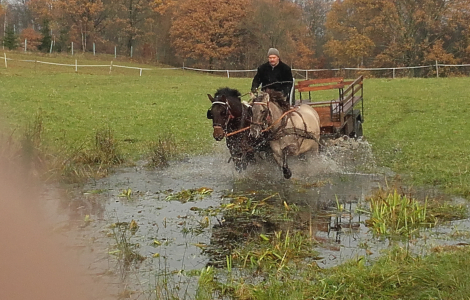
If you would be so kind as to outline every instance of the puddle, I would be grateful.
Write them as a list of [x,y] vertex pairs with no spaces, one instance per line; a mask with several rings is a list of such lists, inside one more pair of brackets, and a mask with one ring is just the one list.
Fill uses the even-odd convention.
[[[308,223],[309,229],[319,243],[317,249],[321,258],[316,262],[320,267],[328,268],[358,257],[378,257],[382,249],[389,247],[389,240],[381,241],[374,239],[363,222],[366,216],[356,212],[356,208],[364,205],[364,199],[371,194],[372,190],[384,185],[384,177],[391,174],[376,168],[367,142],[357,142],[352,140],[339,143],[332,142],[327,149],[317,156],[289,160],[293,178],[286,181],[274,161],[268,158],[248,167],[245,172],[238,173],[234,170],[233,163],[227,163],[228,153],[222,142],[218,143],[212,156],[191,157],[174,163],[164,170],[148,170],[142,166],[121,169],[110,176],[87,185],[84,194],[67,205],[84,232],[83,236],[101,255],[99,267],[95,262],[96,273],[102,268],[115,273],[120,280],[110,279],[116,285],[121,284],[120,293],[134,291],[128,295],[133,299],[143,299],[161,289],[161,285],[169,276],[180,288],[166,286],[181,298],[193,296],[197,283],[197,277],[184,276],[182,271],[201,270],[211,262],[211,258],[204,254],[203,249],[210,245],[214,226],[221,223],[220,216],[203,217],[197,210],[217,207],[231,201],[226,196],[230,194],[270,195],[279,194],[272,201],[282,207],[284,201],[290,205],[295,204],[300,210],[298,221]],[[139,225],[134,235],[130,234],[126,237],[134,245],[137,252],[146,259],[141,262],[125,267],[118,264],[108,252],[112,252],[115,241],[111,236],[112,230],[109,225],[118,222],[131,222],[133,220]],[[409,245],[412,251],[419,252],[426,246],[449,242],[449,236],[454,236],[451,243],[469,242],[470,222],[466,220],[449,223],[425,232],[427,238],[415,241]],[[169,194],[202,187],[210,188],[214,192],[185,202],[165,200]],[[342,214],[337,214],[338,206],[342,206]]]

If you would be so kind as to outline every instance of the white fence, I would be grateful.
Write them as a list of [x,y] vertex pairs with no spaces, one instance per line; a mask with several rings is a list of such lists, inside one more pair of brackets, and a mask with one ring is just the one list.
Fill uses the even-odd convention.
[[142,71],[145,70],[153,70],[149,68],[136,67],[119,65],[113,64],[112,60],[109,65],[88,65],[90,64],[84,65],[78,64],[78,59],[75,59],[75,64],[70,64],[58,63],[36,60],[17,60],[9,58],[8,59],[6,55],[4,52],[4,56],[0,58],[4,60],[5,69],[6,68],[8,68],[8,61],[12,61],[27,62],[43,64],[48,65],[52,65],[70,67],[74,67],[76,73],[77,71],[78,73],[78,68],[81,67],[104,67],[109,68],[109,72],[111,72],[113,68],[121,68],[134,69],[139,70],[139,73],[141,77],[142,75]]
[[[52,65],[69,67],[73,67],[77,73],[80,67],[102,67],[109,68],[110,74],[113,68],[123,68],[139,70],[139,76],[142,76],[142,71],[162,70],[166,69],[169,70],[188,70],[201,72],[220,73],[225,73],[228,78],[230,78],[230,74],[243,73],[253,73],[257,71],[256,69],[240,70],[217,70],[192,68],[183,66],[182,67],[164,68],[148,68],[128,66],[113,64],[113,61],[105,65],[99,64],[95,65],[85,64],[87,65],[78,64],[78,59],[75,59],[75,64],[70,64],[58,63],[36,60],[17,60],[15,61],[36,63],[48,65]],[[293,68],[292,70],[301,76],[305,79],[309,79],[309,73],[328,72],[357,71],[355,72],[366,71],[370,72],[377,71],[391,71],[394,79],[396,75],[396,71],[401,70],[424,69],[430,69],[435,70],[436,77],[439,77],[439,69],[445,67],[447,68],[470,67],[470,64],[461,64],[457,65],[441,64],[436,61],[435,65],[430,65],[406,67],[380,68],[344,68],[322,69],[299,69]],[[14,61],[15,59],[8,58],[4,52],[4,56],[0,58],[4,60],[5,68],[8,68],[8,61]]]

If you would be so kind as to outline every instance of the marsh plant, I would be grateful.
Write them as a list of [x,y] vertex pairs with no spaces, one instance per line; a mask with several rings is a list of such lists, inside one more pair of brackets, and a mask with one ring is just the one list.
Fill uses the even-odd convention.
[[91,178],[100,178],[108,175],[110,168],[123,163],[124,159],[120,152],[118,143],[114,136],[114,132],[111,128],[107,127],[105,128],[101,128],[95,131],[91,147],[87,149],[85,144],[80,145],[77,149],[65,149],[60,157],[67,157],[63,161],[61,167],[61,175],[64,180],[70,182],[79,182]]
[[421,203],[415,199],[399,194],[396,189],[392,192],[376,193],[376,195],[368,199],[370,204],[370,218],[366,221],[366,225],[368,225],[376,235],[403,235],[407,236],[417,232],[420,227],[428,226],[428,227],[434,224],[434,220],[427,212],[427,200],[423,203]]
[[93,151],[90,154],[90,159],[96,163],[102,165],[120,165],[123,161],[122,155],[120,153],[118,143],[114,135],[114,131],[109,127],[105,127],[97,130],[95,134],[95,142]]
[[177,148],[175,140],[169,133],[158,138],[157,141],[151,142],[149,145],[149,161],[147,165],[149,167],[156,168],[169,167],[169,161],[173,158],[175,158],[176,148]]
[[286,232],[280,230],[268,235],[260,234],[259,237],[248,241],[244,246],[234,252],[231,259],[235,261],[241,267],[264,271],[273,269],[279,271],[285,268],[294,267],[300,263],[304,263],[308,260],[312,260],[317,258],[318,253],[314,251],[315,241],[303,232],[299,231],[290,232],[288,229]]
[[137,243],[133,243],[131,240],[135,234],[139,227],[135,220],[130,221],[132,222],[118,222],[114,223],[110,226],[112,231],[112,235],[115,241],[114,250],[111,250],[109,253],[116,256],[123,267],[125,268],[129,267],[132,263],[139,263],[146,259],[140,254],[139,254],[138,250],[141,246]]
[[41,109],[35,115],[33,121],[27,123],[27,124],[20,139],[20,145],[19,154],[21,158],[23,163],[33,172],[37,174],[42,175],[43,168],[45,167],[45,160],[44,153],[46,153],[45,149],[43,149],[42,140],[42,136],[44,129],[43,118]]

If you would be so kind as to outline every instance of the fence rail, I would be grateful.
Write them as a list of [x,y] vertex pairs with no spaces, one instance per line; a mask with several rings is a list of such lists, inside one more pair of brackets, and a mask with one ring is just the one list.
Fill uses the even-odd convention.
[[[113,68],[122,68],[139,70],[139,76],[142,76],[142,71],[163,70],[186,70],[211,73],[225,73],[228,78],[230,78],[230,74],[243,73],[252,73],[257,71],[257,69],[237,70],[209,69],[194,68],[182,66],[183,67],[153,68],[149,68],[128,66],[113,64],[113,60],[108,64],[78,64],[78,59],[76,59],[74,64],[59,63],[36,60],[27,60],[7,58],[6,54],[4,52],[4,56],[0,58],[4,60],[5,68],[8,68],[8,61],[13,61],[37,63],[48,65],[52,65],[70,67],[74,67],[76,73],[80,67],[107,67],[111,73]],[[446,64],[441,64],[436,61],[436,63],[432,65],[415,66],[405,67],[374,68],[343,68],[321,69],[300,69],[294,68],[291,70],[304,79],[309,79],[309,73],[328,72],[340,72],[349,71],[362,72],[385,71],[392,71],[392,77],[395,78],[397,70],[429,69],[434,70],[436,77],[439,77],[439,68],[447,68],[470,67],[470,64],[458,64],[454,65]]]

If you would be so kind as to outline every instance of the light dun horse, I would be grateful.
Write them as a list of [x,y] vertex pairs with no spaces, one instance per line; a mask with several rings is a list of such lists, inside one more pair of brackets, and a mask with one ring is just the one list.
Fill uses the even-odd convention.
[[275,101],[282,98],[282,93],[273,91],[266,93],[262,92],[258,97],[254,99],[252,110],[253,115],[249,133],[256,138],[266,131],[270,132],[270,145],[275,159],[282,169],[285,178],[288,179],[293,175],[288,166],[287,161],[288,156],[297,156],[308,151],[313,151],[318,152],[320,135],[320,119],[318,113],[310,106],[305,104],[293,109],[284,109]]

